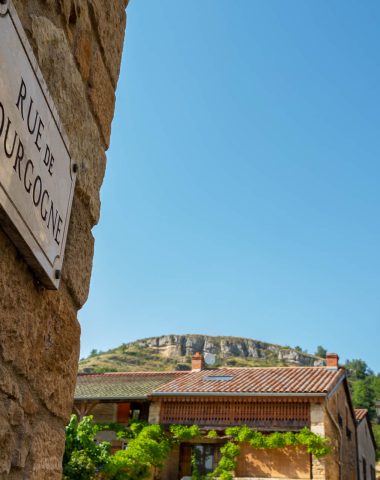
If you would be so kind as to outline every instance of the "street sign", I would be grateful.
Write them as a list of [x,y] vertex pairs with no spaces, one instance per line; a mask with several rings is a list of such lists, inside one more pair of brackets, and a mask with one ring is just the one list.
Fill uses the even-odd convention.
[[0,226],[5,230],[36,274],[39,279],[47,288],[56,290],[59,286],[76,177],[76,166],[70,156],[68,140],[34,55],[12,2],[10,0],[0,4]]

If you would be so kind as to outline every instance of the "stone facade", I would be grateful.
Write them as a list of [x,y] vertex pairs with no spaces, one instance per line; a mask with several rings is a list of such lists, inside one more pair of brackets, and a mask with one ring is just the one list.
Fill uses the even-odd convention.
[[149,411],[149,420],[148,418],[149,423],[154,424],[159,424],[160,422],[161,403],[159,402],[153,402],[150,404]]
[[352,407],[349,402],[349,396],[346,385],[342,383],[336,392],[327,399],[324,406],[325,415],[324,420],[325,435],[331,440],[332,452],[326,459],[326,480],[334,480],[338,478],[345,480],[352,480],[357,478],[357,444],[356,425],[355,418],[353,414]]
[[113,117],[116,86],[119,72],[126,20],[125,9],[127,0],[110,0],[106,6],[99,0],[14,0],[14,4],[33,49],[70,141],[71,154],[78,164],[78,175],[67,242],[61,285],[59,291],[49,291],[43,288],[7,236],[0,230],[0,479],[57,480],[61,478],[61,462],[64,445],[64,427],[71,412],[78,362],[80,329],[77,319],[77,312],[84,304],[88,295],[94,245],[91,229],[98,222],[100,209],[99,190],[103,179],[106,161],[105,152],[109,146],[111,123]]
[[358,455],[358,469],[359,471],[358,480],[362,480],[371,479],[374,477],[376,465],[376,454],[375,447],[373,443],[373,438],[370,431],[370,425],[368,419],[364,418],[365,419],[361,420],[357,427]]
[[[356,425],[345,384],[343,381],[328,399],[310,402],[310,428],[314,433],[329,438],[332,453],[321,459],[308,455],[303,449],[265,450],[255,450],[243,444],[236,473],[236,478],[266,478],[281,479],[312,478],[316,480],[354,480],[358,478]],[[369,433],[365,432],[361,434],[361,457],[366,459],[369,473],[370,465],[374,465],[374,450]],[[150,404],[150,423],[160,423],[160,416],[161,404],[158,400]],[[161,478],[165,480],[170,480],[176,478],[173,472],[176,464],[175,458],[171,455],[170,466],[165,466]],[[362,440],[368,438],[367,442]]]

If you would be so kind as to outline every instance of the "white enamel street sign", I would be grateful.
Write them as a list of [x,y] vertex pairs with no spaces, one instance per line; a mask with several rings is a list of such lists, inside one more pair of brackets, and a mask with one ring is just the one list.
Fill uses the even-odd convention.
[[11,1],[0,0],[0,227],[4,229],[20,251],[39,279],[47,288],[57,289],[59,285],[76,176],[76,166],[70,156],[68,142],[61,123],[36,60]]

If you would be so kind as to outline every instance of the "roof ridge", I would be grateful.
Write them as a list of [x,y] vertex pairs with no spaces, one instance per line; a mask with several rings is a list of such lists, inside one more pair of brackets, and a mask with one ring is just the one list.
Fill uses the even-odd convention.
[[176,371],[138,371],[116,372],[103,372],[99,373],[95,372],[88,373],[82,372],[78,372],[78,376],[84,377],[89,376],[87,377],[100,376],[108,376],[131,375],[165,375],[182,374],[191,373],[191,370],[180,370]]
[[291,366],[293,365],[288,365],[284,366],[256,366],[234,367],[230,367],[224,366],[220,367],[208,368],[201,370],[201,372],[205,371],[209,371],[234,370],[253,370],[253,369],[257,370],[262,369],[262,370],[285,369],[303,369],[308,370],[313,369],[332,370],[324,365],[320,366],[312,366],[302,365],[304,366],[297,365]]

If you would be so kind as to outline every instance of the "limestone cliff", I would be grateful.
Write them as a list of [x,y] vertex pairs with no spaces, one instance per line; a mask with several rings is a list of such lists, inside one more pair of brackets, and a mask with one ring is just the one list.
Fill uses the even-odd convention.
[[189,369],[191,355],[196,352],[212,354],[215,358],[215,365],[240,366],[257,366],[294,365],[315,366],[323,364],[323,359],[292,348],[268,343],[252,339],[235,337],[188,334],[189,335],[169,335],[147,338],[126,344],[106,352],[99,352],[80,362],[80,371],[96,371],[164,370],[175,369]]

